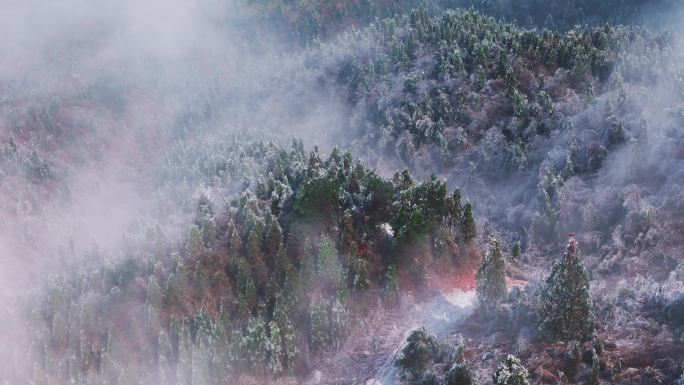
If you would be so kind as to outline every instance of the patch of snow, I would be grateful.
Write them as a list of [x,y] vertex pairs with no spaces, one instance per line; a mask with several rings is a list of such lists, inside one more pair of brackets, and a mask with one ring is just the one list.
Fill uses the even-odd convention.
[[394,232],[390,224],[388,223],[383,223],[379,225],[379,228],[386,233],[386,235],[390,237],[394,237]]
[[476,292],[473,290],[468,291],[464,291],[460,289],[456,289],[450,293],[444,294],[445,299],[452,304],[459,307],[464,308],[469,308],[475,305],[477,299],[476,296]]
[[310,380],[306,382],[307,384],[314,385],[320,384],[322,380],[322,375],[321,371],[317,370],[312,373]]
[[393,385],[399,383],[399,371],[394,365],[395,358],[402,348],[405,341],[412,330],[424,327],[440,339],[456,330],[463,319],[470,314],[476,303],[476,295],[474,290],[467,291],[456,289],[450,292],[439,294],[426,301],[415,303],[408,315],[416,319],[412,327],[406,330],[400,345],[392,353],[378,372],[375,378],[367,381],[365,385]]

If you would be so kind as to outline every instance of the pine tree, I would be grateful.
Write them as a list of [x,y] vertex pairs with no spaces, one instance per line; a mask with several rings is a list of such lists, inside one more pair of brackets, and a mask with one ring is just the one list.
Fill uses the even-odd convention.
[[167,278],[166,287],[166,293],[165,297],[168,305],[179,304],[182,302],[183,297],[182,290],[178,277],[175,273],[171,273]]
[[284,293],[277,298],[274,308],[273,321],[278,327],[281,337],[280,341],[276,340],[272,335],[272,343],[281,343],[280,351],[282,355],[283,365],[290,370],[294,370],[299,354],[299,348],[297,344],[298,340],[295,327],[290,316],[291,309],[290,304],[291,299]]
[[245,245],[246,249],[246,255],[250,263],[254,264],[262,259],[262,255],[263,233],[261,232],[262,226],[254,226],[254,228],[250,231]]
[[249,271],[249,267],[246,262],[241,263],[244,267],[241,268],[238,274],[238,301],[241,314],[247,316],[251,314],[257,302],[257,294],[256,287]]
[[521,253],[521,243],[519,240],[515,242],[512,248],[512,259],[516,261],[517,261],[520,259]]
[[505,49],[500,49],[499,54],[495,69],[496,69],[496,75],[497,77],[501,77],[506,76],[509,69],[508,65],[508,61],[507,54]]
[[278,374],[284,370],[282,337],[282,332],[276,322],[272,321],[269,324],[269,349],[268,368],[271,373]]
[[160,285],[158,283],[156,276],[152,275],[148,278],[147,295],[147,327],[153,337],[154,336],[158,335],[161,328],[160,313],[161,312],[163,299]]
[[320,351],[330,347],[329,332],[329,319],[325,302],[319,301],[311,306],[310,316],[311,324],[310,343],[313,351]]
[[506,285],[505,264],[498,240],[493,236],[490,241],[490,246],[483,256],[482,261],[477,273],[477,296],[482,306],[487,310],[491,310],[497,307],[500,302],[504,299],[507,293]]
[[443,385],[471,385],[475,382],[472,374],[468,366],[463,363],[455,363],[447,373],[444,380]]
[[301,283],[308,284],[312,282],[316,275],[316,259],[314,253],[314,247],[310,239],[306,238],[303,245],[303,249],[301,265],[299,272],[300,278]]
[[210,356],[209,347],[203,344],[196,344],[192,345],[192,355],[191,359],[192,375],[191,374],[192,385],[207,385],[211,384],[211,380],[209,368],[210,360]]
[[600,383],[599,378],[601,366],[600,358],[596,350],[597,349],[592,348],[592,360],[591,373],[590,384],[591,384],[595,385]]
[[509,97],[511,97],[516,93],[518,92],[517,89],[518,84],[517,77],[514,71],[511,68],[507,68],[505,74],[505,84],[507,93]]
[[448,208],[449,214],[449,225],[457,225],[461,223],[462,218],[461,195],[460,189],[455,189],[452,195],[450,200],[447,201]]
[[216,239],[216,227],[213,217],[206,215],[202,217],[200,223],[200,227],[203,241],[205,246],[212,246]]
[[181,326],[179,333],[179,348],[177,365],[176,380],[177,385],[192,385],[192,344],[190,332],[184,322]]
[[463,208],[463,216],[461,224],[461,238],[465,243],[469,243],[476,238],[476,227],[475,222],[473,218],[472,206],[470,202],[466,202]]
[[330,331],[330,340],[334,349],[339,349],[344,341],[344,337],[349,316],[347,310],[339,297],[334,300],[331,308]]
[[449,228],[445,227],[440,227],[437,233],[433,242],[434,254],[440,262],[445,263],[450,262],[454,254],[455,247],[453,234]]
[[551,274],[546,281],[546,286],[541,295],[541,305],[539,311],[539,329],[543,337],[549,340],[583,340],[592,336],[595,326],[595,321],[591,311],[591,304],[589,296],[589,279],[580,258],[579,246],[573,235],[570,236],[563,259],[555,264]]
[[423,328],[412,331],[408,338],[406,343],[395,363],[396,366],[401,369],[403,378],[409,380],[419,379],[428,367],[437,359],[440,354],[439,346],[434,336]]
[[220,380],[225,379],[232,368],[232,363],[230,360],[230,349],[231,345],[230,336],[226,327],[229,323],[228,314],[225,310],[225,296],[221,301],[218,317],[212,324],[213,340],[211,346],[211,353],[210,372],[213,378]]
[[157,277],[154,275],[150,275],[148,279],[147,294],[147,301],[148,305],[156,309],[160,309],[162,305],[162,301],[163,299],[160,285],[159,285]]
[[261,317],[256,317],[249,320],[244,338],[244,345],[246,350],[244,352],[247,356],[248,364],[251,369],[263,368],[267,362],[267,358],[269,342],[265,323]]
[[479,65],[475,68],[474,73],[475,82],[474,85],[477,90],[481,90],[486,84],[487,79],[485,71],[481,64]]
[[309,175],[314,177],[318,176],[322,173],[323,163],[320,157],[319,153],[319,149],[316,144],[313,149],[310,153],[309,156],[308,169]]
[[158,377],[160,381],[159,384],[172,384],[173,374],[172,370],[173,356],[173,350],[170,339],[167,333],[163,329],[159,332],[158,341]]
[[282,230],[276,218],[272,218],[271,223],[268,230],[266,235],[264,251],[268,259],[271,260],[275,259],[281,250],[282,246],[283,237],[282,236]]
[[326,234],[321,235],[316,266],[316,273],[325,281],[335,282],[339,275],[341,268],[338,259],[338,253],[334,243]]
[[399,293],[399,281],[396,266],[392,263],[388,268],[385,274],[384,291],[384,296],[386,301],[392,302],[397,300]]
[[233,222],[231,221],[228,226],[228,239],[230,251],[234,254],[240,253],[241,249],[241,239],[239,234]]
[[356,237],[351,210],[346,210],[343,215],[341,227],[340,244],[340,251],[348,255],[351,254],[351,250],[352,246],[355,242]]
[[306,238],[305,233],[302,227],[296,223],[293,223],[289,228],[285,242],[285,253],[288,259],[294,264],[298,266],[302,263],[304,257],[305,245],[305,240]]
[[352,278],[352,284],[354,289],[364,290],[370,287],[371,283],[371,279],[368,272],[369,261],[368,260],[357,255],[357,248],[355,243],[352,243],[352,254],[350,258],[349,266],[350,274]]
[[256,286],[259,290],[264,289],[268,283],[269,270],[266,264],[262,247],[264,243],[264,235],[263,230],[264,226],[263,221],[258,220],[257,223],[249,233],[246,244],[246,251],[248,262],[253,268],[253,279]]
[[66,345],[68,341],[69,332],[67,323],[65,319],[58,310],[53,314],[52,322],[52,326],[50,330],[51,338],[53,346],[59,348]]
[[187,242],[186,249],[188,253],[191,257],[196,257],[201,255],[204,251],[204,243],[201,230],[198,226],[193,224],[190,228],[188,232],[188,238]]
[[527,376],[528,378],[528,371],[522,364],[519,359],[514,356],[509,354],[499,365],[493,376],[493,381],[494,385],[528,385]]

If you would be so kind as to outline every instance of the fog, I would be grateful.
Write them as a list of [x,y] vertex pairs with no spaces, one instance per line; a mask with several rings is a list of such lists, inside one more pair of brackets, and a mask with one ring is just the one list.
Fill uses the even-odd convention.
[[[371,164],[388,176],[403,165],[395,159],[384,162],[365,152],[368,148],[355,142],[355,119],[362,120],[336,87],[326,87],[319,72],[307,70],[311,55],[265,26],[254,27],[249,9],[237,1],[202,0],[94,1],[84,0],[7,0],[0,2],[0,144],[16,142],[17,154],[5,173],[0,169],[0,337],[4,342],[0,352],[0,377],[8,384],[29,383],[24,301],[44,286],[48,274],[69,274],[68,268],[80,265],[90,268],[122,258],[135,229],[160,227],[167,239],[178,240],[186,235],[197,197],[205,192],[221,203],[240,189],[241,179],[223,190],[212,187],[210,181],[189,175],[163,181],[179,145],[196,146],[256,134],[286,144],[293,137],[302,137],[308,148],[317,143],[325,154],[335,144],[354,146],[360,159],[377,159]],[[626,100],[618,115],[644,121],[645,127],[626,127],[631,139],[608,157],[603,168],[590,178],[571,177],[557,193],[564,199],[558,206],[567,220],[553,235],[579,229],[590,253],[601,254],[618,224],[628,230],[633,216],[653,211],[655,218],[669,218],[684,213],[684,157],[682,153],[682,78],[684,51],[679,45],[666,73],[659,73],[649,87],[625,85]],[[576,137],[582,146],[588,143],[586,128],[605,118],[605,101],[599,97],[594,107],[572,118],[572,130],[538,139],[529,149],[530,168],[511,177],[480,179],[469,167],[470,158],[439,175],[449,179],[450,188],[460,185],[485,220],[480,225],[502,234],[507,241],[528,240],[530,229],[543,206],[539,196],[543,167],[566,155],[569,140]],[[611,209],[608,221],[592,209],[594,203]],[[419,163],[414,172],[422,177],[432,172]],[[677,228],[660,229],[673,241]],[[638,225],[632,237],[653,228]],[[635,207],[627,197],[632,191],[639,197]]]
[[[20,148],[35,148],[46,160],[54,177],[67,179],[68,190],[34,197],[26,214],[34,220],[18,215],[18,220],[40,228],[41,243],[49,243],[48,251],[54,249],[55,243],[73,236],[80,251],[94,243],[108,251],[116,250],[119,237],[133,220],[150,208],[150,197],[158,187],[152,181],[172,144],[177,140],[198,141],[211,135],[226,136],[244,131],[284,135],[283,142],[296,135],[304,137],[308,144],[328,143],[329,133],[338,123],[343,107],[331,96],[289,88],[298,76],[302,82],[310,81],[306,75],[297,73],[301,59],[284,51],[287,45],[276,37],[251,35],[245,10],[236,2],[214,1],[134,1],[98,2],[71,0],[66,1],[12,1],[1,4],[0,81],[3,91],[1,140],[6,141],[12,136]],[[29,197],[8,195],[7,201],[26,201]]]
[[[0,3],[0,142],[13,141],[18,149],[6,175],[1,173],[0,274],[2,338],[2,377],[6,383],[30,382],[30,369],[24,357],[27,350],[24,304],[32,290],[41,290],[48,275],[54,273],[70,275],[69,268],[81,265],[95,267],[123,256],[132,229],[161,226],[169,238],[184,236],[192,213],[175,207],[192,207],[204,184],[182,185],[182,180],[160,181],[160,175],[177,142],[192,144],[245,132],[258,132],[287,141],[296,131],[312,144],[329,138],[319,127],[330,127],[341,110],[333,97],[328,104],[320,95],[301,95],[275,84],[298,74],[289,68],[300,66],[299,58],[286,56],[290,44],[247,24],[251,21],[242,6],[233,1],[165,1],[11,0]],[[38,177],[25,171],[42,160]]]

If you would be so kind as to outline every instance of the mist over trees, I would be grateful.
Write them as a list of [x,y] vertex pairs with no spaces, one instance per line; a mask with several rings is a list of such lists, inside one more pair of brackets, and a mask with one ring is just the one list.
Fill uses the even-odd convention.
[[675,383],[682,381],[684,181],[684,76],[680,2],[668,0],[636,1],[435,0],[431,1],[156,1],[94,5],[84,0],[28,1],[0,6],[0,104],[0,296],[1,382],[11,384],[105,384],[348,383],[394,380],[409,384]]
[[[352,308],[365,306],[367,294],[385,292],[388,301],[397,289],[397,271],[422,281],[427,267],[433,264],[456,264],[471,257],[457,246],[469,243],[461,232],[462,212],[458,192],[448,194],[444,183],[434,178],[417,184],[406,171],[387,181],[353,160],[351,153],[334,149],[328,159],[321,157],[316,147],[306,155],[300,142],[294,141],[288,149],[260,141],[249,144],[228,146],[237,153],[251,149],[248,159],[256,164],[252,176],[258,182],[236,195],[224,205],[217,205],[204,195],[198,199],[194,223],[190,224],[184,244],[175,245],[150,237],[126,260],[53,283],[34,320],[36,328],[51,332],[34,336],[34,345],[48,347],[34,352],[34,371],[43,378],[69,382],[106,373],[111,368],[132,381],[158,381],[162,376],[186,383],[182,376],[198,376],[206,381],[219,381],[244,373],[293,374],[307,372],[314,354],[338,350],[344,342]],[[137,315],[130,319],[116,319],[124,309]],[[143,371],[146,366],[157,367],[157,371]],[[130,346],[123,352],[117,346]]]

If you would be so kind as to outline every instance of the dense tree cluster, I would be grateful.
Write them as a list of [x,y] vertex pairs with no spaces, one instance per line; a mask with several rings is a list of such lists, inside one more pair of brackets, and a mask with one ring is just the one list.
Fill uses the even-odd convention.
[[438,359],[440,352],[440,348],[434,336],[424,329],[413,330],[407,339],[406,344],[402,350],[400,356],[396,361],[396,366],[402,370],[403,377],[408,380],[417,380],[421,378],[426,370]]
[[[535,290],[515,288],[508,294],[506,289],[504,260],[498,241],[492,237],[477,274],[477,295],[484,309],[491,310],[502,304],[509,311],[501,311],[496,318],[486,313],[476,315],[477,321],[484,324],[481,330],[488,335],[493,328],[500,330],[525,330],[538,321],[539,341],[555,343],[562,340],[568,348],[562,359],[564,374],[576,379],[584,373],[590,373],[591,382],[596,384],[606,367],[603,343],[598,339],[592,340],[597,323],[591,309],[592,305],[589,296],[589,280],[579,255],[579,247],[573,233],[567,245],[564,258],[555,264],[538,301],[526,297]],[[423,328],[411,334],[395,363],[402,371],[404,381],[409,384],[429,383],[442,384],[472,384],[471,367],[466,363],[462,339],[450,345],[440,343]],[[494,385],[527,385],[528,373],[520,359],[509,354],[501,362],[492,376]],[[477,349],[471,344],[470,349]],[[515,335],[520,332],[511,332]]]
[[[200,161],[207,176],[214,175],[215,189],[198,197],[193,222],[179,245],[152,231],[124,260],[77,273],[75,277],[53,277],[33,320],[39,333],[35,335],[35,381],[87,381],[97,373],[106,373],[108,378],[171,379],[181,384],[224,379],[241,372],[282,374],[307,372],[311,359],[310,352],[325,352],[338,349],[344,341],[353,308],[361,303],[364,292],[376,291],[391,303],[398,290],[398,271],[419,280],[430,263],[457,263],[474,235],[472,209],[463,207],[458,189],[449,195],[445,183],[434,178],[417,184],[407,171],[387,180],[352,159],[351,154],[334,149],[327,159],[321,158],[317,148],[305,155],[302,143],[295,140],[289,150],[261,142],[211,152],[213,160]],[[223,206],[209,198],[211,192],[222,191],[240,168],[251,168],[250,183]],[[157,367],[158,371],[143,371],[142,367]]]
[[462,345],[452,346],[448,344],[440,344],[432,334],[422,327],[411,332],[395,362],[395,366],[400,369],[402,380],[410,384],[433,384],[456,385],[472,385],[474,381],[470,367],[466,364]]
[[[645,144],[648,127],[646,110],[632,91],[659,79],[678,78],[670,35],[654,33],[642,28],[621,26],[577,27],[564,32],[523,28],[501,22],[471,10],[452,10],[433,16],[422,7],[405,15],[377,21],[364,30],[345,34],[338,39],[309,52],[308,65],[321,73],[329,88],[345,94],[353,112],[349,121],[355,147],[365,152],[370,164],[392,164],[408,168],[422,177],[436,171],[485,196],[495,189],[491,205],[503,216],[513,206],[522,204],[519,215],[509,217],[510,228],[530,227],[538,238],[556,242],[567,232],[566,226],[575,228],[590,218],[571,205],[574,210],[572,223],[560,224],[560,212],[568,212],[567,182],[574,178],[586,179],[598,174],[608,163],[610,156],[635,143]],[[515,193],[498,195],[499,184],[516,187]],[[511,200],[509,208],[501,209],[500,199]],[[657,118],[652,124],[663,125]]]
[[474,9],[486,15],[516,23],[528,27],[545,28],[557,30],[569,29],[577,25],[629,24],[633,23],[655,25],[658,19],[678,10],[682,6],[674,0],[612,0],[608,1],[580,0],[569,2],[561,0],[544,1],[538,0],[430,0],[426,1],[410,0],[393,1],[379,0],[362,1],[358,0],[335,3],[320,0],[312,1],[280,1],[268,2],[247,0],[244,2],[255,14],[254,18],[260,21],[267,21],[276,28],[294,38],[303,45],[312,43],[318,39],[326,39],[334,37],[336,33],[352,27],[363,27],[377,19],[389,17],[415,7],[421,6],[432,14],[453,8]]
[[2,152],[0,150],[0,168],[2,179],[16,175],[33,179],[35,181],[44,181],[50,179],[52,172],[49,164],[45,159],[41,158],[35,150],[28,150],[24,146],[19,147],[11,135],[7,142],[3,144]]
[[450,5],[466,8],[473,7],[479,11],[499,19],[505,19],[529,27],[556,29],[568,29],[578,25],[602,25],[607,23],[618,24],[635,24],[642,23],[655,25],[659,19],[682,6],[673,0],[653,0],[649,1],[633,0],[610,0],[606,1],[588,0],[565,1],[559,0],[544,1],[536,0],[525,0],[521,1],[511,0],[488,1],[484,0],[445,0]]
[[[362,32],[348,34],[340,40],[312,54],[340,58],[322,69],[347,90],[349,101],[359,109],[358,135],[381,156],[395,156],[407,165],[415,167],[419,153],[429,153],[432,160],[449,168],[465,154],[483,172],[497,175],[503,170],[513,172],[528,167],[527,147],[536,135],[544,134],[563,123],[563,113],[553,108],[562,100],[557,82],[577,93],[604,91],[606,82],[615,71],[624,72],[624,52],[641,45],[641,41],[658,39],[642,31],[624,27],[578,28],[563,34],[547,30],[527,30],[486,17],[472,11],[454,10],[431,18],[421,7],[407,16],[381,20]],[[488,146],[499,146],[479,153],[467,150],[482,140],[492,141]],[[613,132],[619,120],[606,122],[605,132]],[[620,134],[607,135],[606,148]],[[484,131],[495,125],[500,133]],[[329,59],[316,61],[320,63],[330,63]]]

